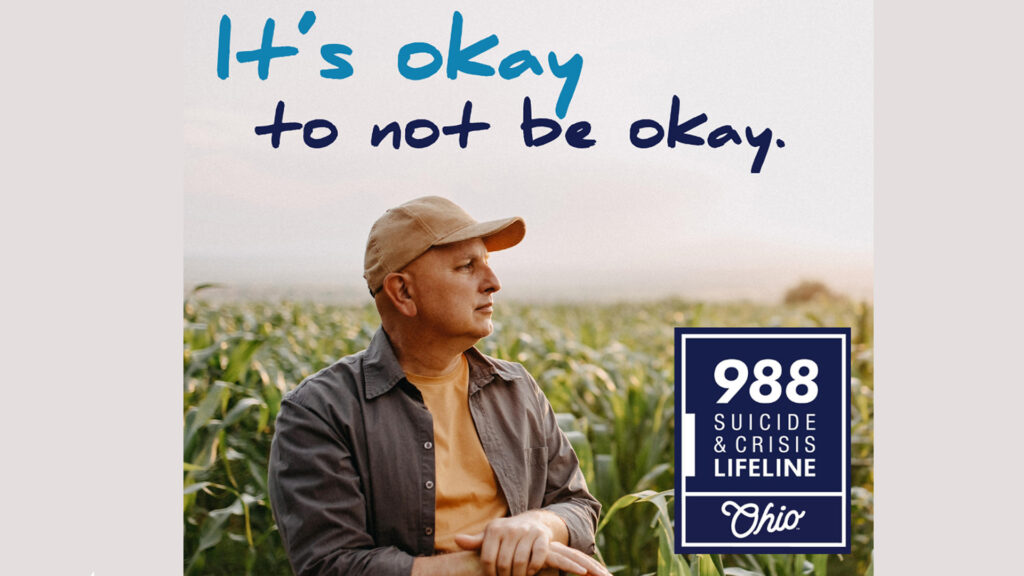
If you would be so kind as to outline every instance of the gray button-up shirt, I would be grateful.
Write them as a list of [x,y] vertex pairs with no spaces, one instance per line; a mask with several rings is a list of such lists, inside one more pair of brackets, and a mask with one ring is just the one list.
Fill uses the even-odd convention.
[[[283,398],[269,460],[269,493],[278,527],[295,574],[301,576],[410,574],[414,557],[434,554],[435,472],[432,418],[418,390],[407,381],[386,334],[379,329],[366,350],[345,358],[303,381]],[[570,546],[592,555],[600,504],[589,494],[572,447],[557,425],[554,413],[537,384],[521,365],[490,358],[471,347],[466,353],[469,366],[469,406],[479,439],[512,515],[539,508],[555,513],[567,523]]]

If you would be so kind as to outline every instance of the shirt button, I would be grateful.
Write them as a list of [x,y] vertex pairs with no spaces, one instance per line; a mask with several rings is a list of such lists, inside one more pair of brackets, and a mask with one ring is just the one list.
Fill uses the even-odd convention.
[[434,485],[433,481],[428,480],[425,484],[426,489],[431,489],[435,486]]
[[433,534],[433,528],[431,527],[426,527],[424,531],[427,536],[428,534],[428,536]]
[[426,441],[423,445],[424,449],[430,450],[433,446],[432,442],[430,441]]

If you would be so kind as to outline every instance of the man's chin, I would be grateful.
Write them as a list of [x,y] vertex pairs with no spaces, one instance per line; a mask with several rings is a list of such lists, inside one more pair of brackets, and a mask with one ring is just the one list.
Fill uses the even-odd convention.
[[480,335],[477,337],[481,338],[485,338],[493,333],[493,324],[491,321],[487,321],[486,327],[482,327]]

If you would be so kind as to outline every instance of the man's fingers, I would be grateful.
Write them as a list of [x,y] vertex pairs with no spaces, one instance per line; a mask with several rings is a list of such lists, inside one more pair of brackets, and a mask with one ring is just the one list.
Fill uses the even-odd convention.
[[455,536],[455,543],[461,548],[465,550],[476,550],[482,547],[484,539],[484,533],[472,534],[474,535],[460,534]]
[[521,539],[517,542],[511,570],[512,576],[526,576],[528,567],[530,563],[535,540]]
[[[456,535],[455,540],[456,544],[466,550],[480,550],[480,560],[484,567],[487,576],[532,576],[546,568],[553,568],[570,573],[592,576],[611,576],[610,572],[600,562],[577,550],[557,542],[550,542],[541,536],[512,538],[497,532],[489,535],[485,533]],[[543,570],[542,574],[549,571]]]
[[611,574],[606,567],[592,558],[585,556],[584,566],[587,568],[587,574],[595,576],[611,576]]
[[496,564],[497,572],[497,576],[512,576],[512,570],[513,562],[515,557],[517,540],[511,538],[507,539],[503,539],[499,546],[498,551]]
[[587,568],[571,559],[563,553],[552,548],[549,552],[546,561],[546,565],[567,572],[575,574],[588,574]]
[[551,544],[551,548],[549,553],[548,564],[553,566],[552,557],[557,556],[560,561],[564,559],[571,563],[577,565],[573,568],[569,568],[558,566],[561,570],[582,574],[598,576],[611,576],[610,572],[599,562],[587,555],[577,550],[556,542]]
[[530,561],[527,568],[527,574],[532,576],[544,567],[549,553],[549,544],[547,539],[543,538],[536,538],[533,543],[530,557]]
[[588,575],[599,576],[611,576],[611,574],[606,567],[596,560],[582,553],[576,551],[579,555],[578,562],[586,568]]
[[485,533],[480,551],[480,559],[485,571],[486,576],[497,576],[497,561],[500,544],[500,538],[493,536],[488,537]]

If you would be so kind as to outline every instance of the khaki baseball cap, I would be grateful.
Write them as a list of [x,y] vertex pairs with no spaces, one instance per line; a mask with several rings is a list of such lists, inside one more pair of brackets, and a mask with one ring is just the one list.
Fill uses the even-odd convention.
[[525,234],[525,223],[520,216],[484,222],[478,222],[459,206],[447,199],[437,196],[427,196],[412,200],[389,210],[374,223],[369,234],[364,259],[364,275],[372,296],[379,291],[387,275],[402,269],[432,247],[450,244],[474,238],[481,238],[489,252],[501,250],[514,246],[522,240]]

